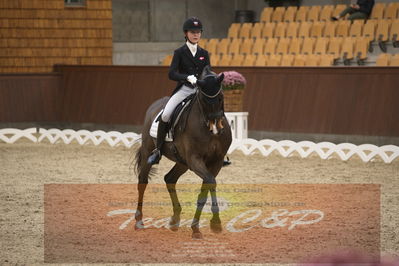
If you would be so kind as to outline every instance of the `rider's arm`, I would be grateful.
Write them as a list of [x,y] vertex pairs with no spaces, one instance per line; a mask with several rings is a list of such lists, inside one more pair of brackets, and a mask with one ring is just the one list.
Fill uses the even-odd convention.
[[183,82],[187,80],[187,77],[190,75],[185,74],[181,74],[179,71],[179,67],[181,59],[181,54],[177,49],[174,53],[174,54],[169,70],[169,79],[176,81],[180,81]]

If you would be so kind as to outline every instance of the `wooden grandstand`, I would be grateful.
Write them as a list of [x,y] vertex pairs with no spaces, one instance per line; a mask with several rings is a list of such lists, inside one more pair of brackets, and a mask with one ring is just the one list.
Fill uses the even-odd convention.
[[374,44],[379,44],[382,52],[386,52],[385,43],[392,43],[394,47],[399,47],[399,3],[376,3],[368,20],[349,20],[331,21],[331,16],[335,16],[345,9],[347,5],[337,5],[289,7],[279,7],[275,8],[267,7],[263,9],[260,15],[260,21],[255,23],[232,23],[228,30],[226,38],[218,39],[202,39],[200,45],[209,51],[211,55],[211,63],[216,66],[268,66],[272,65],[281,66],[305,66],[309,65],[324,66],[337,64],[352,65],[364,65],[368,58],[369,52],[372,52]]

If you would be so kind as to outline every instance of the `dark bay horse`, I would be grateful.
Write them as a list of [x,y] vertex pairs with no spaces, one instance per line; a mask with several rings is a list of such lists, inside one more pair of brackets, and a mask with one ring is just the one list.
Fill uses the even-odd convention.
[[[209,191],[212,202],[211,210],[213,215],[210,224],[212,232],[221,232],[222,228],[216,194],[216,177],[223,165],[223,160],[232,141],[231,130],[223,111],[223,92],[220,85],[225,75],[222,74],[218,76],[206,67],[197,83],[198,88],[190,106],[181,117],[174,131],[173,142],[166,142],[162,148],[162,154],[177,164],[163,177],[171,199],[173,208],[173,215],[170,220],[169,228],[174,231],[178,230],[180,222],[180,214],[182,209],[177,196],[175,187],[179,177],[189,169],[199,176],[202,180],[201,191],[198,196],[197,203],[197,208],[192,222],[193,238],[203,238],[199,228],[199,223],[202,210],[207,200]],[[135,229],[143,228],[142,218],[143,214],[142,210],[144,193],[148,182],[151,165],[147,164],[147,158],[156,145],[149,133],[152,122],[156,116],[165,106],[169,98],[165,97],[152,104],[147,111],[142,134],[142,143],[136,155],[136,167],[138,174],[138,203],[135,217],[136,221]]]

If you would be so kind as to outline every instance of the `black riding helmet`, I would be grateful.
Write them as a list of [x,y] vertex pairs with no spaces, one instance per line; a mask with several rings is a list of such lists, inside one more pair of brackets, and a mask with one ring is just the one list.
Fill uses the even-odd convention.
[[200,30],[202,33],[202,29],[203,30],[201,21],[197,18],[195,17],[191,17],[184,22],[183,27],[183,31],[186,32],[192,30]]

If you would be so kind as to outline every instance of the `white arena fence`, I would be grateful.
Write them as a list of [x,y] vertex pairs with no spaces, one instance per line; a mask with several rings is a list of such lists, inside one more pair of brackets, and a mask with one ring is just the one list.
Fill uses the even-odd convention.
[[[336,144],[328,142],[315,143],[310,141],[295,142],[290,140],[276,141],[269,139],[260,140],[250,139],[234,139],[228,153],[238,150],[242,151],[246,155],[250,155],[258,152],[266,157],[276,150],[282,157],[288,157],[297,153],[301,158],[306,158],[313,154],[317,154],[322,159],[328,159],[335,156],[345,161],[356,155],[364,162],[373,161],[378,156],[386,163],[390,163],[399,157],[399,146],[391,145],[378,146],[370,144],[355,145],[350,143],[346,143]],[[62,142],[66,144],[76,141],[81,145],[90,144],[98,145],[104,142],[108,143],[112,147],[120,145],[130,148],[136,143],[141,143],[141,134],[131,132],[123,133],[115,131],[106,132],[100,130],[96,131],[80,130],[77,131],[69,129],[62,130],[56,129],[30,128],[22,130],[10,128],[0,129],[0,142],[10,143],[14,143],[22,138],[26,138],[31,141],[37,143],[48,141],[53,144]]]

